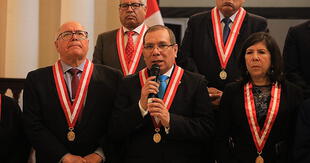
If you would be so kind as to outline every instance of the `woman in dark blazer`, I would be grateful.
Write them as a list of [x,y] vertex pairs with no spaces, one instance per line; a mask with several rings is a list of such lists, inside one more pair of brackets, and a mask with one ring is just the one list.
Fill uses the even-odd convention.
[[217,119],[216,151],[217,155],[218,163],[280,163],[292,163],[292,145],[297,109],[302,99],[302,95],[301,90],[283,79],[282,62],[281,54],[278,46],[273,38],[267,33],[260,32],[251,35],[245,42],[241,50],[239,65],[242,72],[242,80],[229,84],[225,89],[222,97]]

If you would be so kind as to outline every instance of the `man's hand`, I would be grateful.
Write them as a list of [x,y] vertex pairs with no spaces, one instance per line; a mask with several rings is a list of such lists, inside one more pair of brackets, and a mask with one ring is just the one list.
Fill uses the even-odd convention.
[[156,117],[160,120],[162,125],[165,127],[170,127],[170,114],[167,109],[162,99],[156,98],[152,98],[153,103],[148,103],[147,106],[147,110],[149,111],[150,115]]
[[62,163],[87,163],[85,159],[79,156],[70,154],[66,154],[63,158]]
[[153,80],[157,77],[153,76],[150,76],[152,77],[149,77],[146,81],[145,85],[142,87],[141,92],[140,102],[141,106],[143,109],[147,109],[148,97],[149,94],[152,93],[157,94],[159,90],[158,91],[159,85],[159,83],[158,83],[154,81]]
[[211,99],[211,103],[216,106],[219,106],[221,97],[223,93],[223,92],[213,87],[209,87],[208,89],[209,95]]
[[90,154],[84,157],[84,158],[86,161],[86,163],[101,163],[102,161],[102,157],[95,153],[91,153],[93,154]]

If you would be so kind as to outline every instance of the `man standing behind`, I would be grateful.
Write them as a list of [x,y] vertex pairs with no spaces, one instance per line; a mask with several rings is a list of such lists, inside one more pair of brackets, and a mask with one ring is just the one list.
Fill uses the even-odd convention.
[[29,73],[25,82],[24,97],[24,122],[26,133],[36,152],[36,163],[55,163],[59,162],[68,163],[98,163],[105,160],[104,154],[106,150],[103,145],[106,140],[108,121],[113,105],[117,84],[121,78],[121,73],[108,67],[100,65],[93,65],[86,57],[89,43],[88,34],[80,24],[76,22],[69,22],[64,24],[60,27],[55,45],[60,57],[60,58],[54,65],[36,70]]
[[266,19],[246,12],[242,7],[245,0],[216,0],[216,7],[210,11],[199,13],[191,17],[188,22],[188,26],[181,47],[181,54],[177,57],[177,64],[186,69],[205,75],[208,81],[209,92],[214,105],[218,105],[224,88],[226,84],[233,81],[239,77],[240,73],[236,62],[239,56],[238,51],[245,39],[252,33],[263,31],[267,31],[267,24]]
[[304,95],[305,99],[310,98],[310,70],[309,66],[310,54],[310,20],[307,21],[302,23],[295,26],[289,28],[286,39],[283,51],[285,70],[286,78],[290,81],[301,87],[303,90]]
[[[208,141],[213,134],[214,126],[214,119],[205,79],[200,75],[186,71],[174,64],[178,49],[173,32],[168,27],[157,25],[149,28],[144,37],[144,48],[143,53],[145,62],[147,67],[143,69],[138,73],[134,75],[126,77],[120,86],[119,92],[116,101],[116,109],[113,113],[112,119],[111,134],[116,141],[125,141],[125,152],[124,163],[168,163],[172,162],[183,163],[200,163],[208,154],[203,151],[205,146],[204,142]],[[158,79],[159,83],[155,81],[156,76],[150,76],[150,70],[154,63],[158,65],[160,70]],[[157,94],[157,97],[149,98],[150,94]]]
[[143,22],[144,22],[147,9],[146,0],[120,0],[119,8],[119,12],[120,20],[122,27],[111,31],[100,34],[98,37],[93,56],[93,62],[106,65],[122,70],[124,76],[135,73],[137,71],[141,70],[145,65],[141,56],[143,47],[142,43],[142,39],[147,27]]

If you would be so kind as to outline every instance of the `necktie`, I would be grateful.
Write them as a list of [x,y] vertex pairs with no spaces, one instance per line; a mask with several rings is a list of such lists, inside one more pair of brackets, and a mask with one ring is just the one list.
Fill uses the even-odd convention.
[[126,59],[127,65],[130,65],[132,57],[134,54],[135,49],[134,48],[134,44],[132,35],[136,32],[132,31],[128,31],[127,34],[128,38],[125,50],[126,54]]
[[229,24],[232,22],[230,18],[225,18],[221,21],[224,22],[225,25],[223,31],[223,37],[224,45],[225,45],[229,35],[230,31]]
[[159,96],[157,97],[163,99],[164,95],[167,85],[166,81],[169,77],[165,75],[160,75],[158,78],[160,82],[159,91],[157,95]]
[[79,78],[77,74],[81,71],[75,68],[73,68],[69,70],[69,72],[72,76],[71,85],[71,99],[75,99],[76,94],[79,84]]

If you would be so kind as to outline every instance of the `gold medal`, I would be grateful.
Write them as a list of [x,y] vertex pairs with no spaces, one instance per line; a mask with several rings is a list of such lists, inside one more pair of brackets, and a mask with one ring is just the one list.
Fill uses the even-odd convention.
[[155,132],[156,132],[153,136],[153,140],[155,143],[159,143],[161,140],[161,135],[159,134],[160,128],[155,128]]
[[74,141],[75,139],[75,133],[74,133],[72,128],[69,128],[70,131],[67,133],[67,139],[70,141]]
[[153,140],[155,143],[159,143],[161,140],[161,135],[159,133],[155,133],[153,136]]
[[255,163],[264,163],[264,159],[259,155],[256,159]]
[[227,72],[226,74],[225,70],[222,70],[219,74],[220,79],[225,80],[226,80],[227,76]]

